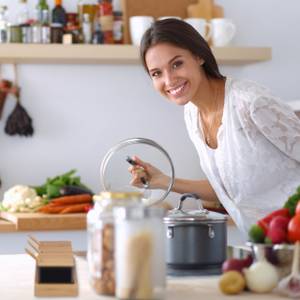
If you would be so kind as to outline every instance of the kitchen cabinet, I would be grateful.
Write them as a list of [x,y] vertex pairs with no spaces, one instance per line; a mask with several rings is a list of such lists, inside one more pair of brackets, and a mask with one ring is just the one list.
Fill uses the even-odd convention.
[[[7,63],[46,64],[50,63],[63,64],[140,64],[138,48],[131,45],[84,45],[80,44],[70,45],[50,44],[46,45],[34,44],[0,44],[0,63]],[[228,47],[212,48],[217,60],[221,64],[239,64],[237,65],[252,63],[267,61],[271,59],[271,48],[265,47],[245,47],[232,46]]]

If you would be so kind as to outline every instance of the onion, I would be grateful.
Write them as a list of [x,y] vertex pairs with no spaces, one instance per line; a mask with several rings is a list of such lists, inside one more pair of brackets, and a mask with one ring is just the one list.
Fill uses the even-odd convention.
[[251,265],[249,269],[244,269],[243,271],[245,275],[247,287],[252,291],[258,293],[266,293],[271,291],[277,286],[279,279],[279,277],[276,268],[271,264],[265,260],[263,260],[255,263]]

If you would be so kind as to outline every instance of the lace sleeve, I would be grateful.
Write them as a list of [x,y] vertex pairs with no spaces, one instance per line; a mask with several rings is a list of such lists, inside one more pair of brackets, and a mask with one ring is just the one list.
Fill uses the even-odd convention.
[[252,104],[250,108],[250,114],[259,131],[273,144],[279,149],[291,158],[299,162],[300,162],[300,120],[288,105],[278,101],[273,97],[259,96]]

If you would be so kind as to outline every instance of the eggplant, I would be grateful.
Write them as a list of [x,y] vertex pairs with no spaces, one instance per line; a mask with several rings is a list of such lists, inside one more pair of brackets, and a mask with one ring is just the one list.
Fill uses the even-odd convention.
[[61,196],[75,195],[82,194],[88,194],[93,195],[94,193],[92,191],[85,187],[72,185],[68,185],[66,186],[62,186],[64,187],[60,188],[60,192]]

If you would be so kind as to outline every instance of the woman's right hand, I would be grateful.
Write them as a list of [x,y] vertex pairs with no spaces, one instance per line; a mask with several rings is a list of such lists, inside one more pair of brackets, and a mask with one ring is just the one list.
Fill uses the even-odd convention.
[[146,181],[149,186],[147,186],[151,189],[167,189],[169,184],[170,178],[162,172],[157,168],[148,163],[143,161],[136,156],[133,156],[132,159],[136,162],[136,166],[130,166],[128,170],[132,175],[132,179],[130,183],[132,185],[140,188],[144,187],[144,185],[142,181]]

